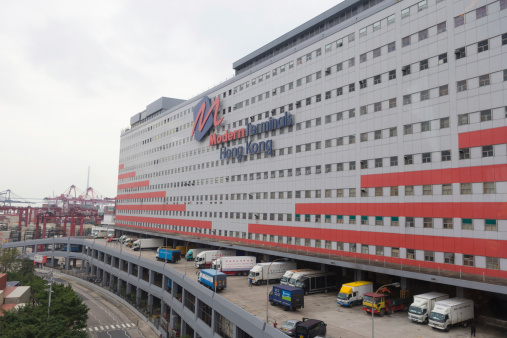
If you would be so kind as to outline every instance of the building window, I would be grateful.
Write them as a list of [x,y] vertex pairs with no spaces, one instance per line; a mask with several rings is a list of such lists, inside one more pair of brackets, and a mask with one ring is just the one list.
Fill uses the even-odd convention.
[[487,6],[483,6],[476,9],[476,19],[479,19],[483,17],[487,16]]
[[496,220],[492,219],[486,219],[485,222],[485,231],[498,231],[497,222]]
[[405,186],[405,196],[413,196],[414,194],[414,187],[412,186]]
[[375,250],[376,255],[380,256],[384,256],[384,246],[376,246],[376,252]]
[[355,90],[355,83],[351,83],[353,84],[349,84],[349,92],[354,92]]
[[420,1],[418,4],[418,11],[421,11],[427,8],[428,7],[427,4],[427,0],[422,0],[424,1]]
[[368,167],[368,160],[362,160],[360,161],[361,167],[361,169],[367,169]]
[[363,54],[361,54],[360,57],[360,63],[363,63],[367,61],[367,54],[365,53]]
[[343,68],[343,63],[338,63],[336,67],[337,67],[337,72],[341,71]]
[[356,224],[356,216],[352,216],[354,215],[350,216],[349,217],[349,224]]
[[411,43],[411,37],[409,36],[405,36],[407,37],[402,38],[402,47],[405,47],[410,45]]
[[393,196],[398,196],[399,194],[399,190],[398,186],[394,186],[390,188],[390,195]]
[[500,0],[500,10],[503,10],[507,8],[507,0]]
[[473,221],[473,219],[462,219],[462,230],[474,230]]
[[441,118],[440,121],[440,128],[442,129],[449,128],[449,117],[445,117],[447,118]]
[[377,75],[375,76],[374,77],[374,85],[381,83],[381,75]]
[[443,53],[438,56],[438,63],[439,65],[447,63],[447,53]]
[[500,269],[500,265],[499,258],[497,257],[486,257],[486,268],[489,269],[498,270]]
[[411,259],[414,260],[415,258],[415,249],[406,249],[406,257],[407,259]]
[[420,101],[430,100],[429,99],[429,90],[425,90],[420,92]]
[[483,193],[486,194],[495,194],[496,192],[495,182],[484,182],[483,185]]
[[491,145],[489,146],[483,146],[482,149],[482,157],[490,157],[494,156],[493,146]]
[[402,19],[406,18],[410,16],[410,6],[409,8],[403,9],[401,12],[401,17]]
[[374,104],[374,112],[376,112],[381,111],[382,107],[381,108],[382,104],[381,102],[378,102]]
[[463,81],[458,81],[457,84],[457,92],[462,92],[467,90],[467,80],[461,80]]
[[[504,35],[503,33],[501,37],[502,41],[502,45],[506,45],[507,43],[507,33],[504,33]],[[507,5],[507,0],[505,0],[504,1]]]
[[[350,163],[349,161],[349,170],[355,170],[356,168],[356,163],[355,161],[351,161]],[[355,188],[354,191],[355,193]]]
[[396,78],[396,70],[393,70],[389,71],[389,80],[397,79]]
[[424,254],[424,260],[430,262],[434,262],[434,251],[426,251],[425,249]]
[[398,248],[394,248],[394,246],[391,250],[391,257],[398,258],[399,258],[400,249]]
[[418,33],[419,41],[420,41],[424,40],[428,38],[428,31],[429,30],[425,29],[423,30]]
[[438,24],[437,27],[437,34],[438,34],[442,33],[446,31],[446,23],[445,21],[443,22]]
[[360,136],[360,140],[361,142],[365,142],[368,141],[368,133],[361,133]]
[[405,226],[408,227],[413,227],[415,226],[414,222],[414,218],[412,217],[406,217],[405,222]]
[[461,114],[459,115],[458,116],[458,126],[464,125],[468,125],[469,123],[469,114]]
[[484,74],[486,75],[479,76],[479,87],[481,87],[485,86],[490,85],[490,75],[488,74]]
[[403,76],[405,76],[411,74],[411,66],[409,65],[404,66],[402,68],[402,72]]
[[411,94],[407,94],[409,95],[404,95],[403,98],[403,104],[406,105],[411,104]]
[[364,254],[369,254],[369,246],[364,244],[362,244],[361,247],[361,253]]
[[343,191],[343,189],[337,189],[336,192],[337,197],[336,195],[336,197],[340,198],[344,196]]
[[459,151],[460,156],[460,160],[469,159],[470,159],[470,148],[461,148]]
[[367,81],[365,78],[364,80],[360,80],[359,82],[360,86],[360,89],[363,89],[367,87]]
[[361,224],[364,225],[368,225],[368,216],[361,216]]
[[433,228],[433,218],[424,217],[423,220],[423,227],[426,228]]
[[455,264],[455,254],[453,253],[444,253],[444,263],[447,264]]
[[474,256],[472,255],[468,255],[464,254],[463,257],[463,265],[466,266],[474,267]]
[[466,57],[466,48],[464,47],[460,47],[462,48],[457,48],[455,51],[456,60],[458,60]]
[[339,88],[337,88],[336,93],[337,96],[341,96],[343,93],[343,88],[341,87]]
[[428,69],[429,65],[428,64],[428,59],[420,61],[420,71],[422,71]]
[[454,18],[455,27],[458,27],[464,25],[465,21],[465,15],[463,14],[460,15]]
[[398,164],[398,156],[393,156],[391,157],[390,158],[390,165],[393,166],[397,166]]
[[391,217],[391,226],[399,226],[399,218],[397,217]]
[[[383,217],[381,216],[376,216],[375,219],[375,225],[378,226],[382,226],[384,225],[383,221]],[[381,187],[380,189],[382,189]]]
[[395,22],[395,14],[390,15],[387,19],[387,24],[389,25]]
[[350,60],[349,58],[349,67],[353,67],[355,64],[355,58],[351,58]]
[[448,85],[444,85],[439,87],[439,96],[444,96],[448,95]]
[[431,121],[424,121],[422,122],[421,123],[421,132],[423,132],[430,131],[431,129]]
[[367,29],[366,27],[359,30],[359,36],[360,38],[366,36],[367,34]]
[[378,197],[383,196],[383,188],[381,187],[376,187],[375,190],[375,196]]
[[433,185],[423,185],[423,195],[433,195],[432,186]]
[[451,218],[444,218],[443,221],[443,228],[446,229],[453,229],[453,219]]
[[389,108],[393,108],[397,106],[396,99],[397,98],[391,98],[393,99],[389,99]]
[[451,161],[451,152],[450,150],[446,150],[441,152],[441,160],[442,162],[447,161]]
[[442,187],[442,194],[445,195],[452,195],[452,184],[443,184]]
[[465,195],[472,194],[472,187],[471,183],[461,183],[460,186],[460,191],[461,195]]
[[491,109],[487,109],[489,110],[484,110],[480,112],[480,118],[481,122],[489,121],[492,120],[492,113]]

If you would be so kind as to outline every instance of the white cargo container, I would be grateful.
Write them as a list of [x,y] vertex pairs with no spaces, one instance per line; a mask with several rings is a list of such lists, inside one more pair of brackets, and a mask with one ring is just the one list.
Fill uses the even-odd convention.
[[160,238],[148,238],[146,239],[139,239],[134,242],[133,241],[132,248],[134,251],[148,249],[154,249],[159,248],[159,247],[164,245],[164,239]]
[[289,270],[285,272],[280,281],[280,283],[284,285],[288,285],[290,279],[293,275],[294,273],[308,271],[314,271],[311,269],[297,269],[295,270]]
[[296,262],[291,262],[279,261],[281,262],[264,263],[260,263],[256,265],[250,270],[249,277],[252,281],[252,283],[257,285],[266,283],[268,279],[268,267],[269,269],[269,280],[274,282],[280,280],[287,270],[292,270],[297,268]]
[[448,332],[451,326],[459,325],[466,326],[474,317],[474,308],[473,301],[471,300],[460,298],[454,298],[436,302],[434,308],[431,312],[429,318],[429,326]]
[[236,250],[207,250],[209,251],[204,251],[199,253],[195,258],[194,264],[196,268],[207,268],[211,267],[211,265],[212,261],[218,259],[216,258],[223,257],[236,256]]
[[322,271],[312,270],[308,270],[310,271],[305,271],[294,273],[289,280],[288,285],[295,287],[296,283],[300,278],[304,276],[321,272]]
[[246,276],[251,269],[256,265],[256,257],[252,256],[231,256],[229,257],[222,257],[217,259],[213,261],[212,268],[222,272],[228,275],[242,275]]
[[408,319],[414,322],[423,323],[427,323],[430,314],[434,307],[436,302],[448,299],[450,297],[446,294],[434,292],[427,293],[414,296],[414,302],[410,305],[408,313]]

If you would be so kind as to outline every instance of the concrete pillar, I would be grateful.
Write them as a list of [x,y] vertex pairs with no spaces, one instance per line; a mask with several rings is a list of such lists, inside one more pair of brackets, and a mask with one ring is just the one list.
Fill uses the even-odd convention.
[[153,295],[148,293],[147,305],[149,306],[153,306]]
[[131,293],[132,289],[131,284],[127,282],[126,283],[126,293],[129,294]]
[[155,272],[153,270],[149,270],[149,283],[151,286],[154,282],[154,278]]
[[127,262],[128,266],[127,268],[127,272],[130,276],[132,274],[133,266],[134,265],[130,262]]
[[136,291],[136,305],[138,305],[139,306],[142,296],[141,297],[142,292],[140,288],[137,288]]
[[409,288],[409,280],[406,278],[402,277],[400,278],[401,290],[404,290]]
[[456,287],[456,297],[460,298],[464,298],[464,291],[463,287]]
[[138,269],[138,273],[137,275],[138,279],[141,279],[143,275],[143,267],[139,265],[137,265]]
[[[181,320],[181,325],[180,336],[185,335],[187,332],[186,327],[186,323],[182,318]],[[235,337],[234,335],[233,337]]]
[[354,271],[355,275],[355,280],[357,281],[361,281],[363,279],[363,275],[362,270],[357,269]]
[[215,311],[213,308],[212,310],[211,327],[212,333],[214,337],[215,329],[215,320],[216,320],[215,318],[216,314],[215,316]]
[[[236,324],[233,323],[233,335],[231,336],[235,337],[239,336],[237,334],[237,328]],[[324,271],[323,269],[322,271]]]
[[321,263],[320,266],[320,270],[324,272],[326,271],[326,264]]
[[168,278],[164,275],[162,275],[162,289],[165,291],[169,290],[168,289]]
[[171,328],[174,328],[175,315],[175,311],[171,308],[171,310],[169,316],[169,323]]
[[[70,270],[70,261],[69,257],[66,257],[65,262],[65,270]],[[68,245],[68,249],[70,249],[70,245]]]

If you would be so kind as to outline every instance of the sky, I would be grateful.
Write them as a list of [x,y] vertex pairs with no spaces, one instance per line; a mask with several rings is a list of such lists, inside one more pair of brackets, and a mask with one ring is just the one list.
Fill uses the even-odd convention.
[[0,192],[9,189],[21,197],[34,200],[61,194],[73,184],[82,191],[86,189],[88,168],[90,166],[90,187],[105,197],[116,197],[120,136],[121,130],[128,127],[131,116],[144,110],[147,105],[163,96],[184,99],[193,97],[233,76],[232,63],[334,6],[341,1],[260,0],[170,1],[32,1],[3,1],[0,13],[0,136],[1,142]]

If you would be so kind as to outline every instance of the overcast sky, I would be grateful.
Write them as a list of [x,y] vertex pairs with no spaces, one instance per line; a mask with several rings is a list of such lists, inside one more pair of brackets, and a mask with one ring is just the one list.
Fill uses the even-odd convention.
[[0,13],[0,130],[1,139],[0,192],[9,189],[25,198],[41,198],[62,193],[72,184],[84,191],[87,181],[87,169],[91,167],[90,186],[107,197],[116,197],[120,133],[121,129],[128,127],[130,117],[161,96],[188,99],[221,82],[233,75],[232,63],[335,5],[341,1],[258,0],[226,1],[3,1]]

